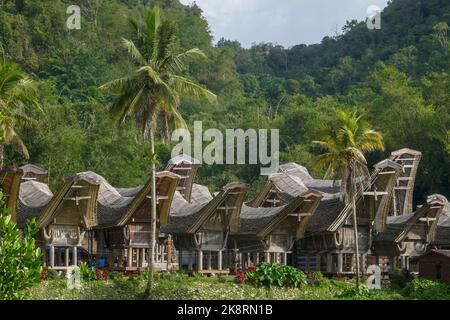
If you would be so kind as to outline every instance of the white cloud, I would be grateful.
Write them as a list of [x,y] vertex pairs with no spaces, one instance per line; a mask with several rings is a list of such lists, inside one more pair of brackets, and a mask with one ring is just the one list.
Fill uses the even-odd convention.
[[[253,42],[275,42],[287,46],[303,43],[310,44],[320,42],[325,35],[334,35],[336,31],[340,32],[346,21],[354,19],[361,20],[365,19],[367,7],[371,5],[376,5],[382,8],[386,6],[388,0],[256,0],[196,0],[195,2],[202,8],[214,34],[216,40],[223,38],[240,41],[245,47],[249,47]],[[185,4],[190,4],[194,0],[180,0]]]

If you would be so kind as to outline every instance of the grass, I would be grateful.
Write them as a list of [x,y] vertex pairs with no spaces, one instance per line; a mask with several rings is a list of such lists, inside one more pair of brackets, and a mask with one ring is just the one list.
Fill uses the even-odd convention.
[[[155,282],[155,289],[152,299],[159,300],[392,300],[415,299],[450,299],[450,295],[447,286],[421,280],[414,284],[402,289],[396,289],[386,288],[378,291],[354,290],[354,282],[346,280],[333,280],[325,279],[314,285],[307,285],[300,288],[256,287],[246,284],[235,284],[233,277],[213,277],[209,278],[198,276],[188,276],[181,274],[165,274],[158,277]],[[113,279],[106,281],[97,280],[83,283],[80,290],[67,290],[65,279],[45,280],[30,290],[31,299],[46,300],[133,300],[145,298],[143,294],[146,284],[145,276],[129,277],[115,275]]]

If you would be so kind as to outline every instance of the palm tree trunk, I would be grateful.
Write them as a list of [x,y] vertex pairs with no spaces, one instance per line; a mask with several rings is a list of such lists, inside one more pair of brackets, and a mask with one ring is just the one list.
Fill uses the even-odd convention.
[[149,296],[151,296],[153,287],[154,261],[154,257],[156,238],[156,201],[157,203],[156,194],[156,171],[154,155],[155,153],[154,129],[151,125],[150,134],[150,142],[151,152],[150,156],[151,168],[151,220],[150,246],[149,251],[149,263],[148,267],[149,271],[149,275],[146,293]]
[[0,144],[0,167],[3,167],[4,165],[4,144]]
[[352,212],[353,216],[354,234],[355,251],[356,259],[356,285],[358,289],[360,282],[360,263],[359,254],[358,233],[357,226],[356,205],[355,198],[356,196],[354,192],[351,199],[352,203]]

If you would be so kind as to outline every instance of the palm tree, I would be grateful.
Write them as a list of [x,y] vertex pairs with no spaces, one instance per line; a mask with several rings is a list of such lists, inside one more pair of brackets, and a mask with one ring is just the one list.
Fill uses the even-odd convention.
[[123,124],[127,116],[134,116],[136,122],[145,141],[150,141],[150,155],[152,194],[151,201],[151,227],[149,273],[149,277],[147,289],[147,294],[151,294],[153,285],[154,248],[156,239],[156,212],[155,157],[154,149],[156,125],[159,117],[164,128],[163,137],[168,138],[170,130],[169,120],[177,126],[185,127],[185,123],[178,110],[181,96],[200,99],[204,98],[211,102],[216,101],[216,96],[206,89],[185,77],[177,75],[184,70],[186,59],[193,57],[206,57],[199,49],[192,49],[176,55],[176,45],[175,26],[173,22],[161,20],[159,9],[157,8],[145,11],[143,21],[129,19],[137,34],[136,45],[132,40],[123,39],[123,43],[133,61],[136,65],[136,70],[126,77],[114,80],[102,86],[101,89],[108,89],[114,91],[117,95],[110,110],[112,114],[119,117],[119,125]]
[[324,127],[322,141],[314,141],[314,143],[323,149],[324,153],[317,158],[315,165],[318,168],[326,168],[325,179],[338,176],[342,179],[341,186],[341,193],[344,197],[344,201],[347,203],[351,202],[353,219],[356,262],[357,286],[359,286],[360,280],[360,269],[358,239],[356,208],[356,196],[368,185],[370,176],[369,172],[364,154],[366,153],[384,149],[383,139],[380,133],[370,129],[369,124],[362,119],[362,116],[352,112],[341,110],[337,110],[337,120],[334,127]]
[[4,58],[0,60],[0,151],[0,166],[4,165],[4,146],[12,144],[16,145],[25,158],[29,159],[29,152],[23,141],[16,131],[16,127],[33,127],[37,126],[37,122],[26,114],[29,107],[35,107],[39,110],[42,111],[38,98],[38,94],[34,82],[28,78],[25,72],[23,72],[19,66]]

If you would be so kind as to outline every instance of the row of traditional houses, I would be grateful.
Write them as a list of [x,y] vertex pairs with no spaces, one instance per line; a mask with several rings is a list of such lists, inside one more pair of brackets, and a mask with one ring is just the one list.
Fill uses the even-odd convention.
[[[205,186],[195,183],[200,164],[188,156],[179,156],[169,161],[165,171],[157,173],[157,228],[158,240],[155,252],[156,267],[161,270],[179,270],[212,274],[226,273],[263,262],[293,265],[308,271],[319,271],[329,274],[351,275],[355,273],[355,261],[359,258],[364,271],[368,265],[389,262],[392,267],[414,270],[413,258],[421,255],[431,249],[450,249],[450,206],[445,196],[430,195],[423,204],[413,209],[414,184],[421,157],[421,152],[405,149],[392,153],[391,157],[375,165],[368,181],[357,195],[356,204],[359,256],[355,254],[354,229],[351,205],[346,203],[340,189],[340,181],[314,179],[305,167],[295,163],[283,164],[277,173],[270,175],[266,184],[254,199],[247,201],[247,184],[233,181],[214,194]],[[94,172],[85,172],[66,179],[55,195],[45,182],[47,171],[31,164],[19,168],[3,168],[0,172],[0,185],[5,196],[5,201],[19,227],[23,228],[27,219],[36,218],[40,232],[38,242],[43,252],[43,266],[62,270],[72,265],[105,259],[109,268],[136,272],[146,268],[149,258],[151,188],[150,179],[144,186],[133,188],[115,188],[104,178]]]

